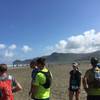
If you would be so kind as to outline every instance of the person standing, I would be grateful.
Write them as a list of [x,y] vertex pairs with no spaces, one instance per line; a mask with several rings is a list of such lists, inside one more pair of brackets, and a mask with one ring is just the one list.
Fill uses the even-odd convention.
[[77,100],[81,99],[79,97],[81,84],[81,72],[79,70],[78,65],[80,65],[76,62],[75,62],[73,63],[72,64],[73,70],[70,71],[70,75],[69,84],[69,89],[68,87],[69,91],[69,100],[73,100],[73,96],[75,95],[76,100]]
[[85,74],[83,80],[83,85],[85,92],[86,90],[87,96],[87,100],[100,100],[100,66],[98,64],[98,59],[95,57],[91,57],[90,63],[91,63],[92,68],[88,69]]
[[35,100],[50,100],[50,89],[52,81],[52,76],[50,71],[46,68],[45,63],[45,59],[43,58],[38,58],[36,61],[37,66],[39,70],[37,74],[36,75],[35,80],[32,84],[32,99]]
[[12,76],[7,74],[7,65],[5,64],[0,64],[0,100],[14,100],[14,98],[13,93],[17,92],[23,89],[22,88],[22,87],[18,81]]
[[39,70],[38,68],[35,60],[32,60],[30,63],[30,68],[32,69],[31,78],[32,79],[31,82],[31,86],[29,92],[29,96],[32,95],[32,85],[35,80],[36,75]]

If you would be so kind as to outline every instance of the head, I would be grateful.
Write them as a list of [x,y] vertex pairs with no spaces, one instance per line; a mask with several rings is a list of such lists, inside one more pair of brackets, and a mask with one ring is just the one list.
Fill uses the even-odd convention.
[[76,62],[72,63],[72,66],[74,70],[78,70],[78,65],[80,65]]
[[34,69],[36,66],[36,61],[32,60],[30,63],[30,68]]
[[93,67],[97,67],[96,66],[98,62],[98,59],[95,57],[91,57],[91,58],[90,62]]
[[45,58],[39,58],[36,60],[37,66],[37,67],[41,69],[42,68],[44,68],[45,64]]
[[2,74],[6,72],[7,72],[7,65],[5,64],[0,64],[0,73]]

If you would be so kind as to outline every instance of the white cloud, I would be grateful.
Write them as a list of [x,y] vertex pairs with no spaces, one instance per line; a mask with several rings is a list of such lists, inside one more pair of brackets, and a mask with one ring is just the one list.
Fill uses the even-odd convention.
[[61,52],[65,52],[67,50],[65,49],[67,45],[67,41],[63,40],[60,40],[58,44],[56,44],[55,48],[56,46],[55,50],[56,49],[55,51]]
[[10,51],[6,50],[4,56],[7,57],[13,57],[14,55],[14,53]]
[[[0,57],[1,55],[3,59],[2,62],[4,59],[4,62],[6,58],[6,62],[8,59],[8,61],[13,58],[15,54],[14,53],[12,50],[16,49],[16,45],[15,44],[9,45],[11,46],[7,46],[4,44],[0,44],[0,49],[4,49],[5,50],[0,50]],[[0,59],[0,61],[1,61],[1,60]]]
[[2,49],[6,48],[6,45],[4,44],[0,44],[0,49]]
[[100,50],[100,32],[97,32],[93,29],[90,30],[85,32],[81,34],[74,36],[72,36],[68,38],[65,40],[61,40],[56,44],[54,45],[56,46],[51,46],[52,48],[52,50],[49,50],[49,47],[48,49],[49,53],[55,52],[68,53],[84,53],[93,52],[99,50]]
[[16,45],[15,44],[11,44],[13,45],[9,46],[9,49],[12,50],[16,49]]
[[17,44],[12,44],[8,46],[9,45],[1,44],[0,45],[0,56],[2,59],[3,60],[0,59],[0,62],[12,63],[12,61],[14,61],[17,57],[18,59],[23,58],[23,54],[24,56],[26,55],[22,53],[21,51],[22,49],[24,53],[28,53],[28,52],[32,51],[32,47],[31,49],[28,45],[25,45],[21,48],[19,48],[15,45]]
[[22,51],[25,53],[32,51],[32,47],[31,49],[28,45],[24,45],[22,48]]
[[65,40],[60,40],[58,44],[56,44],[56,47],[59,49],[63,48],[64,49],[66,47],[67,43]]

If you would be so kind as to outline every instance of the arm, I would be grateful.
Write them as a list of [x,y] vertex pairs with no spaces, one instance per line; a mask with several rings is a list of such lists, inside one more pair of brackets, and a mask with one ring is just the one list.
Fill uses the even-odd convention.
[[80,71],[79,73],[79,90],[81,87],[82,79],[82,75]]
[[31,86],[29,92],[29,97],[32,93],[32,80],[31,82]]
[[22,90],[22,86],[20,84],[17,80],[13,81],[15,82],[15,86],[12,87],[12,92],[14,93],[19,91]]
[[84,76],[82,82],[83,80],[83,87],[86,92],[87,92],[88,86],[87,79],[88,81],[88,76],[87,71]]
[[34,81],[32,78],[31,82],[31,86],[29,92],[29,97],[31,95],[34,87],[33,85]]
[[70,85],[71,77],[71,70],[69,73],[69,78],[68,87],[68,91],[70,89]]
[[80,93],[81,86],[82,82],[82,77],[80,73],[79,85],[78,93],[79,92]]
[[85,76],[83,79],[83,86],[85,90],[86,92],[88,88],[87,79]]
[[31,98],[33,98],[34,100],[35,95],[37,92],[39,84],[39,75],[37,74],[34,81],[33,78],[31,82],[31,87],[29,93],[29,97],[31,94]]
[[32,84],[31,89],[31,95],[32,93],[31,97],[34,98],[36,93],[37,93],[38,87],[37,85]]

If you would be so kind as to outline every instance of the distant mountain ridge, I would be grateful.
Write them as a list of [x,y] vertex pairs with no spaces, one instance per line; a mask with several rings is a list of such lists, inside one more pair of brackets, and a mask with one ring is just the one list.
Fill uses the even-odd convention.
[[[55,52],[50,55],[46,56],[41,56],[45,58],[48,63],[61,63],[61,64],[75,61],[87,61],[92,57],[94,56],[100,59],[100,51],[95,51],[97,52],[87,53],[57,53]],[[12,63],[15,64],[29,64],[32,59],[28,59],[27,59],[23,61],[19,60],[16,60]],[[33,59],[37,59],[35,58],[34,58]]]

